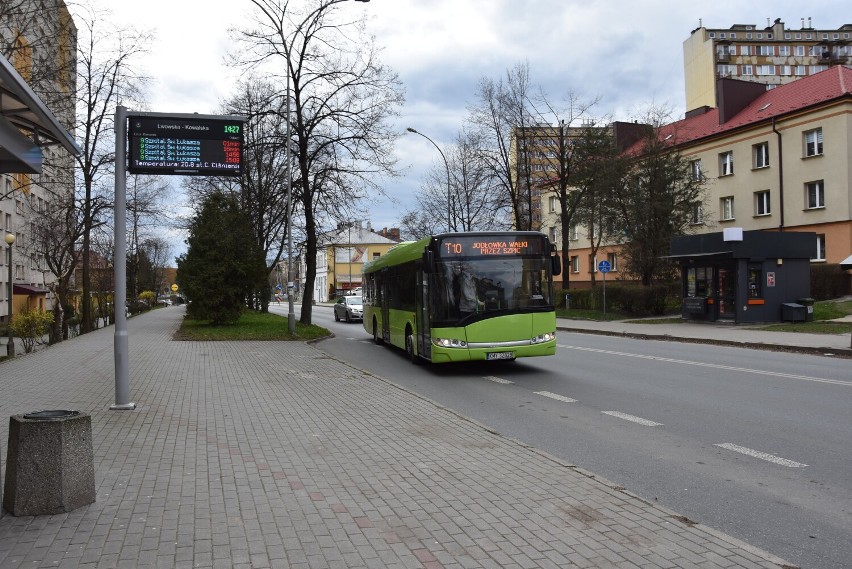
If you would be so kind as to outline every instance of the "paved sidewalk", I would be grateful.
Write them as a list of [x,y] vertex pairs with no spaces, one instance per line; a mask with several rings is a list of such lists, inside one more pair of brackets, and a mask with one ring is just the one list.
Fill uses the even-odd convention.
[[[383,379],[355,369],[306,344],[295,342],[171,342],[184,310],[174,306],[130,319],[130,383],[136,411],[109,411],[114,399],[113,328],[103,329],[0,365],[0,411],[4,417],[41,409],[75,409],[92,414],[97,502],[64,515],[0,518],[0,567],[116,567],[471,568],[475,567],[778,568],[784,561],[716,531],[696,524],[552,456],[508,438]],[[0,434],[4,465],[9,424],[4,418]]]

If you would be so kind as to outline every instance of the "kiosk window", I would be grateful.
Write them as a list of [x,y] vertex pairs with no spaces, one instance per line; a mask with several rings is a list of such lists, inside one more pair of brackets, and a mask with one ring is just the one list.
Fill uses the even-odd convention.
[[758,267],[749,267],[748,274],[748,298],[760,298],[762,294],[761,288],[762,278],[762,269]]

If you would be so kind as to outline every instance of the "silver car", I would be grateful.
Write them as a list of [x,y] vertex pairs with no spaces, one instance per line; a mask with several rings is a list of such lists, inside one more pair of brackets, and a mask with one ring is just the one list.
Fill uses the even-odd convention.
[[339,321],[343,319],[347,322],[351,322],[354,320],[363,320],[363,305],[361,296],[346,296],[338,299],[333,308],[335,321]]

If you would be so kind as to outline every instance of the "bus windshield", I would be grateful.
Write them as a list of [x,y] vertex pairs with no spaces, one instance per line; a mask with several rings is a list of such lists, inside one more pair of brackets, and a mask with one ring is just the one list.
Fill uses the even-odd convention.
[[433,325],[456,325],[500,314],[545,310],[552,310],[552,291],[550,285],[550,264],[547,257],[525,257],[517,256],[485,257],[443,260],[436,263],[434,272],[430,275],[433,292],[431,312]]

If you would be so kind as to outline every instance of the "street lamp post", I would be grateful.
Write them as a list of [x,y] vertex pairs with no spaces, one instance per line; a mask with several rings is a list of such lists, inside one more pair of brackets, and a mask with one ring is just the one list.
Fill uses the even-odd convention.
[[13,312],[13,251],[12,247],[16,239],[14,233],[8,231],[4,238],[8,246],[8,298],[9,304],[7,326],[7,357],[11,359],[15,356],[15,347],[11,324]]
[[451,226],[451,222],[450,201],[451,197],[450,172],[447,159],[444,153],[438,145],[430,138],[424,134],[410,127],[409,126],[406,130],[411,133],[417,134],[428,140],[439,152],[442,157],[445,164],[447,179],[447,212],[448,232],[452,231]]

